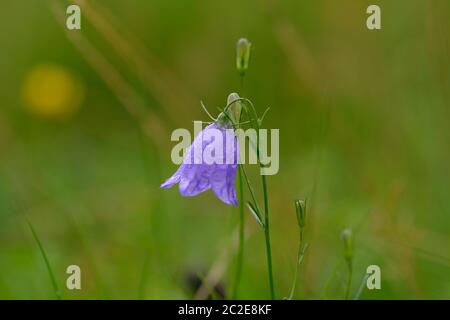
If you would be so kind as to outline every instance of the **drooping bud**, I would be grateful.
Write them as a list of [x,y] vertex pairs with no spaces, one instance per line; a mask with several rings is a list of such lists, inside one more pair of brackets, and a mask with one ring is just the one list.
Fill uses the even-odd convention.
[[300,228],[304,228],[304,227],[306,223],[306,199],[299,199],[295,201],[296,213],[297,221]]
[[228,108],[227,113],[232,119],[234,123],[234,124],[238,124],[240,121],[240,117],[242,109],[242,103],[241,103],[239,95],[236,93],[232,93],[228,95],[227,102]]
[[237,43],[236,52],[236,67],[238,71],[241,76],[244,76],[248,68],[250,58],[251,50],[251,43],[245,38],[240,38]]
[[344,243],[344,256],[347,261],[351,261],[353,252],[353,237],[352,230],[349,228],[347,228],[343,230],[341,234],[341,237]]

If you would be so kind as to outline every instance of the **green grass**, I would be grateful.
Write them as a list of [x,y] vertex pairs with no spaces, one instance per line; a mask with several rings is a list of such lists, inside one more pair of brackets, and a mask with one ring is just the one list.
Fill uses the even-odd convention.
[[48,273],[49,279],[53,288],[56,299],[60,300],[62,297],[61,293],[59,288],[53,271],[46,252],[31,222],[27,218],[26,220],[33,237],[38,247],[41,256],[45,264]]
[[[198,102],[203,99],[211,106],[221,106],[228,93],[239,87],[234,54],[236,38],[247,36],[255,48],[245,80],[245,96],[251,98],[260,113],[271,106],[263,127],[280,129],[280,172],[269,179],[271,258],[277,298],[289,297],[296,271],[298,281],[292,299],[344,299],[348,289],[348,299],[413,299],[450,298],[450,205],[447,198],[450,178],[448,145],[450,134],[448,122],[450,43],[446,33],[450,28],[450,4],[446,1],[381,1],[383,30],[374,33],[365,28],[366,1],[341,3],[322,0],[307,3],[293,0],[272,3],[232,1],[219,4],[201,0],[190,6],[142,1],[129,1],[111,0],[104,4],[90,2],[83,12],[82,32],[67,34],[49,5],[55,1],[36,2],[14,1],[1,17],[0,88],[0,244],[0,299],[40,298],[50,285],[56,298],[63,292],[64,299],[153,298],[192,298],[185,280],[188,273],[206,274],[218,262],[224,273],[220,281],[228,296],[233,296],[236,257],[220,262],[221,253],[227,246],[240,211],[226,207],[209,192],[193,198],[182,198],[176,190],[159,190],[159,186],[177,167],[170,162],[170,131],[180,127],[191,129],[193,120],[206,120]],[[46,119],[31,113],[21,94],[26,76],[34,66],[50,61],[79,77],[87,92],[79,111],[65,120]],[[262,299],[270,297],[264,231],[255,219],[247,218],[242,272],[237,298]],[[298,252],[298,229],[291,201],[308,195],[308,248],[298,272],[292,267]],[[59,268],[72,264],[82,266],[82,291],[69,291],[57,286]],[[348,287],[348,268],[342,255],[341,230],[349,225],[355,232],[352,272],[354,282]],[[247,201],[263,205],[264,197],[257,169],[249,166],[244,173],[254,189],[246,193]],[[363,285],[366,268],[373,263],[382,268],[382,290],[365,290]],[[9,200],[23,194],[27,201],[28,217],[34,225],[17,218]],[[251,209],[264,213],[265,205]],[[19,19],[24,23],[10,32]],[[30,230],[36,245],[29,241]],[[33,259],[38,251],[41,259]]]

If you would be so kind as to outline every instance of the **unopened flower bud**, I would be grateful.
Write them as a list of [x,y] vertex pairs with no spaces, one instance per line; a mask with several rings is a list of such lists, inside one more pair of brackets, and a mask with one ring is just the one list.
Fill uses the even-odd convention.
[[306,199],[299,199],[295,201],[296,213],[297,221],[300,228],[302,228],[305,226],[306,222]]
[[[227,113],[232,119],[235,124],[239,123],[242,109],[242,104],[240,100],[239,101],[240,97],[237,93],[230,93],[227,100],[228,109]],[[234,103],[232,102],[235,101]]]
[[238,71],[241,76],[244,76],[248,68],[249,60],[250,60],[251,48],[251,43],[245,38],[240,38],[237,43],[236,54],[236,67]]
[[343,230],[341,234],[341,237],[344,243],[344,255],[345,259],[350,260],[352,259],[353,249],[353,237],[352,230],[348,228],[347,228]]

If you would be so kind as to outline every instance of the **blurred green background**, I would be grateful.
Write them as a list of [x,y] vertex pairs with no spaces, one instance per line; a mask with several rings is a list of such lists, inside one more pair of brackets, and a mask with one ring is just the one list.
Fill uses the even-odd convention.
[[[254,46],[244,92],[261,112],[268,106],[272,107],[263,126],[280,129],[280,173],[268,178],[270,200],[275,284],[278,298],[288,296],[293,277],[298,236],[293,199],[308,197],[306,237],[309,247],[300,270],[296,299],[343,298],[347,276],[340,233],[343,228],[353,228],[355,249],[352,295],[356,292],[369,264],[380,265],[382,273],[382,290],[363,290],[362,299],[450,299],[450,124],[450,4],[449,0],[343,1],[327,0],[191,1],[121,0],[74,1],[82,6],[82,31],[65,30],[65,9],[72,1],[2,0],[0,10],[0,299],[53,299],[55,295],[44,261],[26,222],[27,217],[42,242],[64,299],[143,298],[183,298],[204,297],[185,280],[195,274],[202,279],[212,273],[229,294],[236,262],[233,241],[239,210],[224,205],[210,192],[191,198],[180,197],[177,188],[162,191],[158,186],[177,169],[170,159],[170,131],[182,127],[192,130],[192,120],[208,121],[200,106],[200,99],[213,111],[224,106],[228,93],[239,90],[239,78],[235,69],[235,43],[239,37],[248,37]],[[243,276],[238,298],[268,298],[263,233],[249,213]],[[369,31],[366,27],[367,5],[379,4],[382,11],[382,31]],[[66,290],[66,268],[73,263],[82,269],[82,290]],[[259,180],[253,180],[260,196]]]

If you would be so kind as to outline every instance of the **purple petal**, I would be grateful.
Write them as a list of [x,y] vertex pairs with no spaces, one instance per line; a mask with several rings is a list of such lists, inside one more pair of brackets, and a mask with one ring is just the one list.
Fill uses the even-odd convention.
[[236,174],[237,165],[217,165],[210,178],[211,188],[217,196],[220,199],[227,204],[237,206],[238,204],[236,197],[236,191],[234,186],[234,182]]
[[181,195],[186,196],[194,196],[207,190],[211,187],[209,179],[209,170],[208,166],[203,165],[199,164],[190,164],[192,165],[187,165],[184,171],[185,173],[181,178],[179,188]]
[[[216,123],[206,127],[194,140],[192,144],[188,149],[181,165],[177,171],[167,180],[160,186],[163,188],[168,188],[179,182],[179,189],[182,196],[194,196],[211,188],[220,199],[227,204],[237,206],[236,191],[234,185],[237,167],[237,159],[238,155],[237,148],[237,139],[232,131],[227,128]],[[207,146],[213,147],[218,141],[222,142],[222,160],[224,164],[219,164],[215,163],[209,164],[205,163],[203,152]],[[216,129],[220,130],[221,136],[217,141],[212,137],[210,129]],[[232,153],[232,163],[228,163],[224,162],[229,158]],[[214,148],[209,150],[218,150]],[[233,143],[226,143],[231,141]]]
[[232,205],[238,206],[238,202],[236,198],[236,192],[234,184],[236,173],[237,167],[238,147],[237,143],[237,139],[231,131],[224,131],[224,137],[229,136],[227,141],[233,141],[233,143],[223,145],[224,153],[223,151],[224,156],[231,154],[235,155],[233,156],[234,163],[232,164],[216,165],[211,176],[211,187],[214,192],[221,200],[227,204]]
[[183,170],[183,165],[181,165],[177,171],[169,178],[162,184],[161,183],[160,188],[169,188],[173,186],[175,184],[179,182],[181,178],[181,174]]

